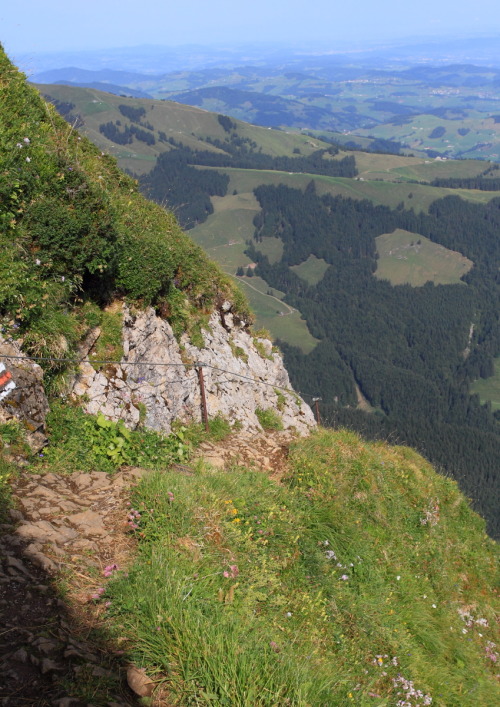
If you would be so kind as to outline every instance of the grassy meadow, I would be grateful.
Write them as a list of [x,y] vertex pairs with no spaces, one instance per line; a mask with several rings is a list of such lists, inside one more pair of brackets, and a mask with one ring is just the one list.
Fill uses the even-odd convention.
[[[252,221],[259,208],[252,191],[224,197],[212,197],[214,212],[206,221],[189,231],[190,236],[217,262],[226,273],[235,276],[236,271],[240,266],[246,269],[251,262],[244,252],[247,247],[245,242],[252,238],[255,230]],[[271,289],[265,281],[257,277],[232,277],[243,290],[255,314],[257,326],[270,330],[274,336],[300,348],[305,353],[309,353],[315,346],[317,341],[310,333],[299,312],[280,302],[285,294],[274,289],[272,297],[268,293]],[[283,245],[280,239],[268,238],[259,247],[272,261],[281,258]]]
[[471,392],[479,395],[482,403],[490,402],[493,410],[500,410],[500,359],[496,358],[494,364],[495,370],[494,375],[488,378],[476,380],[471,386]]
[[415,287],[422,286],[429,281],[435,284],[457,284],[461,282],[460,278],[469,271],[473,263],[458,252],[452,251],[420,235],[397,228],[393,233],[384,234],[376,238],[377,250],[379,257],[375,276],[380,279],[389,280],[392,285],[410,284]]
[[310,285],[316,285],[323,277],[329,266],[324,259],[318,259],[315,255],[311,254],[306,261],[303,262],[296,266],[291,266],[291,268],[297,275],[303,279]]

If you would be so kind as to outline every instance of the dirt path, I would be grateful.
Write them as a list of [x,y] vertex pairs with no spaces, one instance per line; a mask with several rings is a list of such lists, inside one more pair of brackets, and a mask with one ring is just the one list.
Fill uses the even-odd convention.
[[0,610],[2,630],[0,636],[1,704],[14,707],[24,705],[66,707],[81,707],[88,705],[128,706],[136,704],[135,697],[126,685],[125,668],[113,647],[97,636],[99,617],[92,595],[105,581],[103,574],[105,566],[127,562],[134,544],[125,531],[126,503],[131,485],[137,481],[137,473],[121,472],[110,478],[105,472],[67,476],[51,474],[37,475],[24,472],[16,480],[13,489],[18,508],[10,512],[15,525],[3,527],[4,534],[0,540],[2,563],[0,569]]
[[[133,560],[135,542],[128,532],[127,517],[130,492],[144,471],[130,468],[111,477],[102,472],[67,476],[49,473],[37,475],[22,470],[13,487],[16,509],[10,511],[11,523],[2,525],[0,541],[0,672],[0,704],[9,707],[129,707],[140,704],[127,683],[127,665],[119,650],[104,635],[102,618],[105,607],[93,597],[105,586],[107,569],[116,565],[122,569]],[[283,432],[259,434],[239,432],[220,442],[203,442],[195,457],[217,467],[239,464],[261,469],[279,479],[286,467],[290,434]],[[179,473],[190,473],[190,468],[178,466]],[[153,702],[158,707],[166,707],[166,701]]]

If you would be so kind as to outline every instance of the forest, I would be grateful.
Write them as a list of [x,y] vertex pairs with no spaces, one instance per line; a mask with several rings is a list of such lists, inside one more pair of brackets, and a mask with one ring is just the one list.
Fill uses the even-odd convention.
[[[254,218],[255,236],[246,253],[257,265],[255,272],[271,286],[286,293],[285,301],[303,314],[313,335],[321,341],[309,355],[280,341],[294,385],[302,392],[314,392],[321,397],[323,414],[327,424],[351,426],[372,438],[388,438],[415,447],[458,481],[488,522],[491,533],[499,535],[498,503],[500,443],[500,424],[487,405],[481,405],[478,397],[468,392],[472,380],[493,374],[493,357],[500,355],[500,198],[480,206],[451,195],[432,204],[428,214],[374,205],[370,202],[316,194],[313,182],[304,192],[283,186],[259,186],[254,192],[263,210]],[[373,276],[377,266],[376,237],[399,228],[418,234],[468,257],[474,264],[462,283],[452,285],[394,286]],[[317,285],[310,285],[289,267],[302,263],[312,254],[330,265]],[[281,260],[272,264],[259,250],[259,242],[270,235],[281,238],[284,248]],[[359,393],[366,401],[372,412],[356,409]]]
[[[357,174],[354,155],[338,159],[328,159],[339,153],[336,146],[319,150],[307,156],[273,156],[263,153],[252,140],[233,134],[224,141],[207,137],[206,142],[224,151],[224,153],[193,149],[162,133],[160,139],[167,142],[174,148],[159,155],[154,168],[139,179],[142,192],[149,198],[174,210],[183,228],[189,229],[204,221],[213,210],[209,196],[222,196],[226,194],[229,178],[215,170],[202,170],[194,166],[222,167],[303,172],[349,177]],[[121,131],[114,123],[101,126],[101,132],[114,141],[132,138],[132,133],[140,140],[136,126]],[[227,133],[235,124],[224,116],[217,116]]]

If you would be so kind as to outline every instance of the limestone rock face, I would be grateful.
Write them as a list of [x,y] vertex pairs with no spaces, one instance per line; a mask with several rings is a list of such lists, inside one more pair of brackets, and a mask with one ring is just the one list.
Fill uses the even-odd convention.
[[90,413],[101,413],[113,420],[122,419],[126,425],[133,428],[141,421],[149,428],[169,433],[173,419],[189,422],[201,420],[201,394],[196,363],[202,365],[209,419],[219,414],[232,422],[239,421],[245,429],[262,429],[255,413],[256,409],[273,409],[280,416],[284,429],[294,429],[300,434],[304,434],[316,424],[310,409],[298,395],[292,392],[288,376],[280,354],[273,352],[271,343],[266,339],[255,339],[236,323],[228,309],[212,315],[207,330],[203,332],[204,348],[196,348],[185,335],[178,344],[169,323],[157,316],[151,307],[135,314],[125,307],[123,323],[123,358],[119,365],[111,365],[97,372],[89,363],[82,363],[72,389],[72,395],[83,398],[83,408]]
[[[0,387],[0,423],[4,424],[9,421],[15,419],[19,420],[27,431],[27,441],[33,451],[37,451],[46,443],[45,430],[45,418],[49,408],[43,385],[43,371],[39,365],[32,361],[28,360],[21,361],[14,357],[24,356],[17,342],[4,339],[0,334]],[[14,358],[4,358],[4,356],[11,356]]]

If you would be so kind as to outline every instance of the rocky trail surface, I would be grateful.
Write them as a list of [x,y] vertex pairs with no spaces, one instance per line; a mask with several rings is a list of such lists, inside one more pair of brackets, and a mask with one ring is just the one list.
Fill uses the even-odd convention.
[[[136,692],[141,693],[139,671],[127,665],[117,647],[107,642],[101,629],[103,608],[95,600],[95,594],[105,582],[106,569],[115,564],[122,568],[132,561],[135,543],[126,523],[130,490],[145,472],[133,467],[110,476],[103,472],[82,473],[70,475],[49,473],[35,474],[23,469],[13,483],[15,508],[10,511],[10,522],[3,524],[0,540],[0,704],[9,707],[31,706],[36,707],[127,707],[140,704]],[[221,469],[235,464],[258,468],[279,478],[286,465],[290,434],[285,432],[254,434],[247,431],[232,435],[221,442],[203,442],[196,452],[196,458]],[[194,473],[193,467],[178,466],[179,473]],[[151,703],[163,707],[169,704],[164,697]]]

